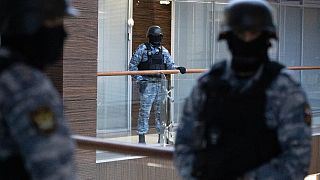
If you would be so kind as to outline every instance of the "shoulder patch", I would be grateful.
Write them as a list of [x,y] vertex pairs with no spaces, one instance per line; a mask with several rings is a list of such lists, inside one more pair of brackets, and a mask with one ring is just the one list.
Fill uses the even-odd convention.
[[40,133],[46,134],[50,134],[52,132],[56,129],[56,120],[52,111],[49,107],[40,107],[34,111],[30,113],[32,123]]
[[311,126],[312,120],[312,111],[309,104],[307,102],[304,107],[304,119],[305,123],[309,126]]

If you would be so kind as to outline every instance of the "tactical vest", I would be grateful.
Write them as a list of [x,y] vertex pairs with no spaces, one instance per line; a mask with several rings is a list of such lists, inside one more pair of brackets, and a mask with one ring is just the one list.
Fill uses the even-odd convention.
[[276,130],[267,127],[265,114],[266,104],[266,90],[279,73],[283,66],[275,62],[267,62],[264,67],[260,80],[254,83],[250,89],[245,92],[240,92],[230,87],[229,83],[225,80],[220,79],[226,68],[226,61],[214,66],[209,74],[209,80],[202,87],[207,96],[207,101],[202,112],[199,115],[199,121],[204,121],[204,141],[205,147],[199,149],[196,156],[195,165],[193,169],[193,175],[201,179],[206,179],[219,180],[223,179],[234,180],[241,176],[245,173],[269,161],[280,153],[280,148],[278,142]]
[[162,53],[162,45],[160,48],[158,53],[153,54],[151,50],[151,46],[150,43],[145,43],[146,47],[148,60],[144,62],[140,62],[138,66],[138,70],[166,70],[167,68],[167,67],[164,61],[164,57]]

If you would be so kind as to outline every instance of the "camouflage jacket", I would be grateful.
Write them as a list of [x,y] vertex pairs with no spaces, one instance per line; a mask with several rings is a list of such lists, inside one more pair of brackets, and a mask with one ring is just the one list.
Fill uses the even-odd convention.
[[[306,108],[307,100],[306,94],[301,87],[289,74],[287,69],[283,69],[275,80],[273,80],[266,92],[267,97],[265,114],[267,126],[276,130],[282,154],[274,158],[270,162],[248,172],[242,178],[246,180],[277,180],[302,179],[307,175],[310,161],[311,147],[311,135],[310,122],[306,122],[306,113],[310,113],[310,109]],[[192,165],[195,157],[193,143],[197,141],[196,136],[192,134],[195,122],[205,102],[206,96],[201,87],[202,81],[198,81],[197,85],[193,89],[191,94],[186,100],[182,116],[177,132],[175,148],[175,164],[179,173],[183,179],[194,179],[191,175]],[[241,88],[244,92],[250,85],[261,73],[257,72],[255,76],[245,82],[239,80],[234,75],[229,65],[222,77],[229,81],[233,88]],[[203,74],[204,78],[209,74]]]
[[[30,177],[30,179],[37,180],[57,179],[66,180],[73,180],[77,179],[75,166],[74,155],[75,145],[72,139],[63,114],[63,105],[60,96],[51,82],[45,74],[38,70],[22,63],[15,63],[2,71],[0,75],[0,163],[4,164],[9,159],[13,157],[18,157],[23,160],[19,164]],[[2,172],[0,176],[13,176],[11,175],[2,175],[7,172]],[[0,177],[0,179],[7,179],[4,177]],[[24,176],[20,179],[27,179]]]
[[[147,48],[145,44],[144,43],[139,45],[132,57],[129,64],[129,70],[132,71],[138,71],[138,65],[142,62],[148,61]],[[177,67],[174,62],[169,52],[166,48],[162,46],[162,53],[164,57],[164,62],[166,65],[168,70],[169,69],[174,69]],[[134,78],[134,79],[139,81],[142,80],[147,80],[151,77],[145,76],[137,75],[132,77]],[[159,52],[159,48],[154,48],[156,47],[151,46],[151,53],[154,54],[157,52]]]

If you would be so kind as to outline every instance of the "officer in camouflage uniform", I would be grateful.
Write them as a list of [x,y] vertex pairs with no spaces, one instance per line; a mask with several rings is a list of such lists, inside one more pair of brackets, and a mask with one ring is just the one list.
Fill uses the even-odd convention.
[[273,23],[270,5],[264,0],[234,0],[229,3],[225,10],[225,23],[218,39],[227,41],[232,57],[231,61],[223,61],[214,65],[210,71],[202,76],[185,103],[183,114],[177,132],[175,148],[175,164],[179,173],[183,179],[233,180],[237,179],[250,180],[289,180],[293,179],[302,180],[307,174],[310,161],[311,147],[311,112],[306,95],[301,87],[289,74],[283,65],[270,60],[268,56],[268,49],[271,45],[270,39],[277,39],[275,27]]
[[[146,70],[169,70],[176,69],[180,70],[180,73],[183,74],[186,72],[186,68],[176,66],[169,52],[166,48],[161,45],[161,43],[163,36],[161,28],[158,26],[149,26],[146,37],[149,39],[149,42],[144,43],[139,45],[139,46],[132,57],[129,64],[129,71]],[[137,75],[132,77],[137,81],[139,85],[140,99],[140,105],[138,123],[138,128],[137,132],[139,136],[139,143],[145,143],[145,135],[149,129],[148,121],[153,102],[155,104],[155,110],[156,130],[158,134],[158,144],[160,141],[160,130],[161,126],[160,113],[161,105],[166,95],[163,91],[163,85],[161,82],[161,75]]]
[[0,7],[0,29],[1,37],[0,60],[0,173],[0,179],[7,180],[26,180],[30,179],[35,180],[52,180],[56,179],[63,180],[73,180],[77,179],[74,157],[75,144],[71,138],[70,133],[65,121],[63,113],[63,104],[60,96],[50,80],[43,71],[47,67],[59,59],[62,54],[63,45],[66,35],[63,25],[63,17],[66,15],[76,15],[77,10],[70,6],[69,2],[64,0],[1,0]]

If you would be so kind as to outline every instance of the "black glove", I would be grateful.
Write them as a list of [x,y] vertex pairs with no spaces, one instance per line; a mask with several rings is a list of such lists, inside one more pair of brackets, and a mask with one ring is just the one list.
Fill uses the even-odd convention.
[[179,70],[181,74],[185,74],[186,72],[186,68],[181,66],[179,67],[175,68]]

